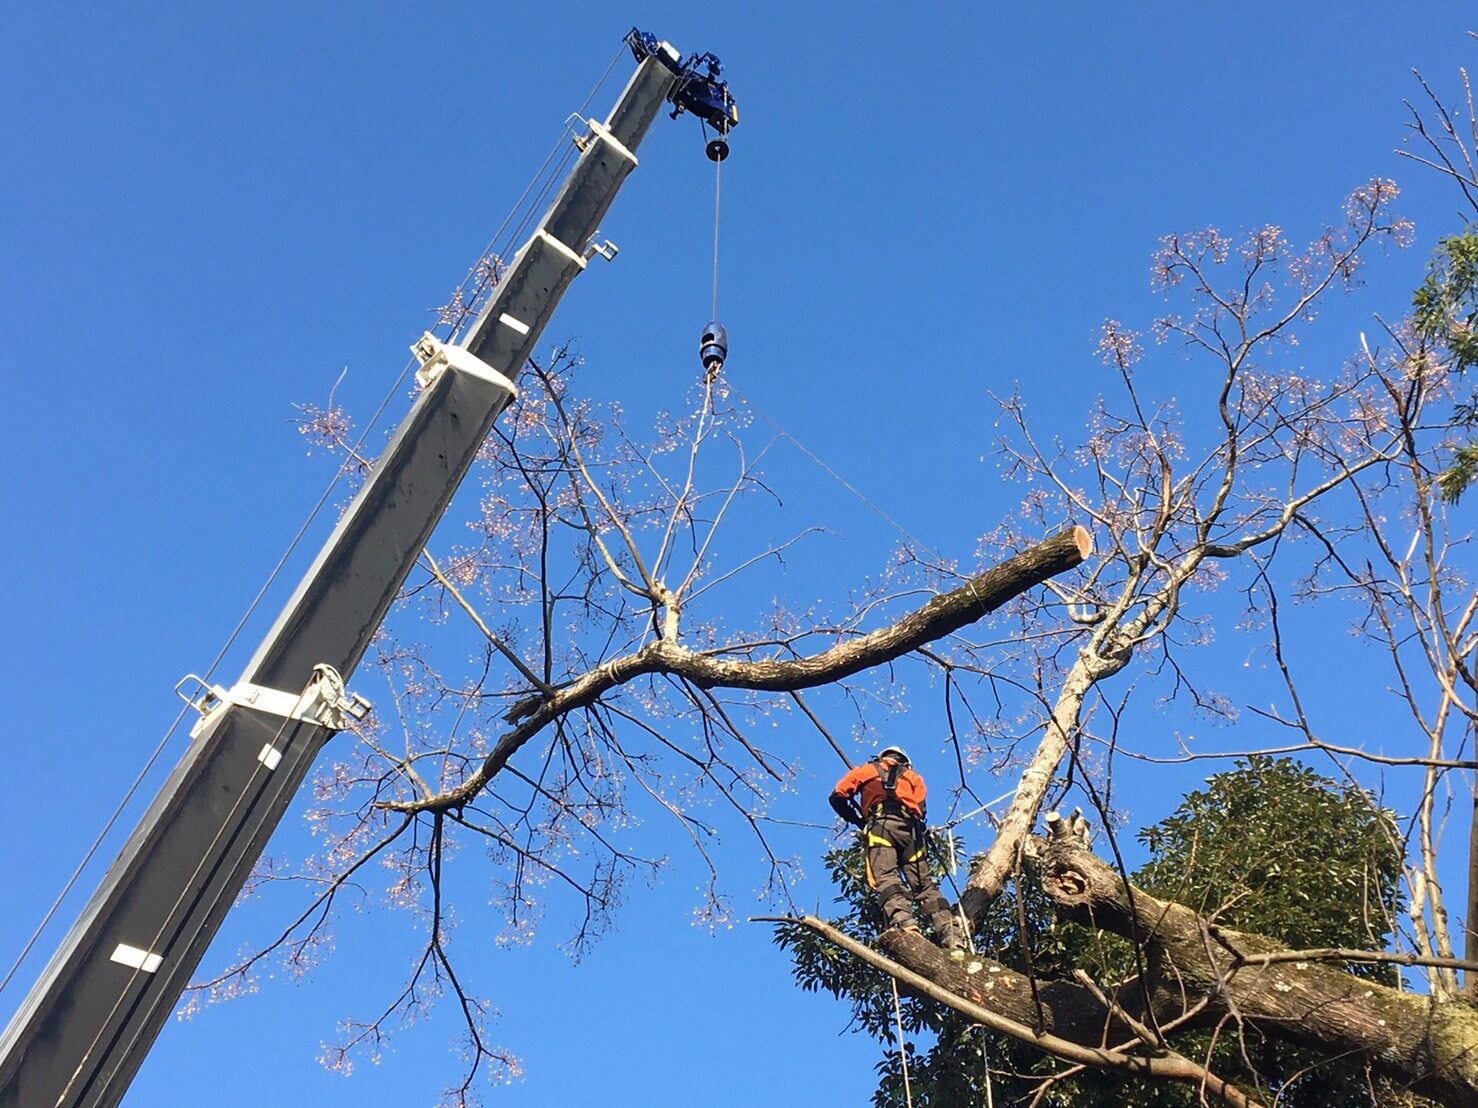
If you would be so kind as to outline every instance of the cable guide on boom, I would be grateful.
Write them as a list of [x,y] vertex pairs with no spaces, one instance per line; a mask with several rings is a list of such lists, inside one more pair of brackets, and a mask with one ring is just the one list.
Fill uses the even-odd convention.
[[[341,731],[366,718],[373,706],[362,695],[346,691],[344,680],[332,665],[321,663],[314,666],[309,681],[300,693],[264,687],[247,681],[239,681],[228,690],[194,674],[187,675],[176,686],[176,694],[202,717],[191,730],[191,739],[197,738],[223,710],[232,706],[246,707],[287,719],[313,723],[332,731]],[[275,759],[268,764],[268,769],[275,768]]]

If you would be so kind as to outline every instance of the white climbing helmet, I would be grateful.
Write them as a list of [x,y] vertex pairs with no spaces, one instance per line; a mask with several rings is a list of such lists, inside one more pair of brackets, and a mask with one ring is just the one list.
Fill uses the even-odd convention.
[[900,746],[888,746],[881,750],[877,755],[877,759],[880,760],[891,756],[897,761],[906,766],[911,764],[910,760],[906,752]]

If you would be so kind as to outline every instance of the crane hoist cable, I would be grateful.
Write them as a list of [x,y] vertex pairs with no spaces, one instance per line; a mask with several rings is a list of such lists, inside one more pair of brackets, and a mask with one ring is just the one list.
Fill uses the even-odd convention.
[[700,358],[705,370],[705,380],[710,383],[721,370],[727,355],[727,333],[717,318],[718,267],[718,244],[721,164],[730,153],[726,135],[739,123],[739,113],[726,81],[722,79],[723,63],[712,53],[694,53],[685,58],[670,44],[657,39],[655,35],[633,28],[625,40],[638,61],[654,58],[676,76],[676,82],[666,98],[673,105],[672,118],[688,111],[698,119],[706,137],[710,126],[716,134],[705,145],[706,156],[716,164],[715,189],[714,254],[712,284],[712,318],[704,328],[700,341]]
[[716,322],[718,318],[719,243],[720,221],[721,179],[722,166],[729,154],[727,128],[737,121],[737,109],[733,104],[726,85],[722,87],[722,103],[724,111],[723,124],[717,136],[708,142],[705,147],[706,156],[715,163],[714,203],[713,264],[711,318]]
[[727,143],[721,138],[709,142],[707,152],[715,164],[711,318],[704,328],[700,340],[700,360],[705,370],[705,382],[712,382],[722,369],[727,357],[728,349],[727,330],[718,318],[719,259],[721,200],[721,168],[728,151]]
[[711,318],[717,321],[718,315],[719,252],[720,238],[721,175],[723,159],[718,157],[715,161],[713,240]]
[[711,307],[710,320],[705,326],[700,341],[700,358],[705,370],[705,382],[711,382],[721,372],[728,353],[727,330],[719,320],[718,309],[720,231],[721,221],[721,182],[722,166],[730,151],[727,136],[729,128],[737,124],[737,109],[729,95],[727,85],[719,85],[719,113],[713,118],[717,135],[706,143],[705,154],[715,165]]

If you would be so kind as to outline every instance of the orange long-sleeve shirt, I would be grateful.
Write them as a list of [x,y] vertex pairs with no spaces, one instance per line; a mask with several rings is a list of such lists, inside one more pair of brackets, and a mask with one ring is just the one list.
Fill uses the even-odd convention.
[[[840,779],[833,791],[834,795],[849,798],[860,793],[858,803],[864,817],[870,815],[886,796],[879,769],[880,762],[869,762],[852,769]],[[926,786],[921,776],[910,768],[905,768],[898,776],[894,793],[905,809],[922,819],[925,813]],[[885,768],[895,763],[892,758],[885,758],[880,763]]]

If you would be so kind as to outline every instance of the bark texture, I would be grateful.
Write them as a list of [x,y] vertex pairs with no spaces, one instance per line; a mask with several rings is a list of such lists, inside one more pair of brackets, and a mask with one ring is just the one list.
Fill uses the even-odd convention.
[[1009,877],[1017,869],[1019,854],[1030,835],[1052,781],[1076,732],[1085,696],[1095,683],[1119,671],[1128,660],[1124,653],[1105,658],[1092,648],[1082,651],[1061,685],[1043,736],[1028,765],[1020,775],[1014,797],[985,856],[973,867],[961,895],[961,906],[968,918],[977,925],[987,908],[1000,896]]
[[1464,1001],[1442,1001],[1388,987],[1315,960],[1321,951],[1295,952],[1270,937],[1220,928],[1184,905],[1162,900],[1132,886],[1084,845],[1079,822],[1048,817],[1049,838],[1031,840],[1030,867],[1062,915],[1138,942],[1145,953],[1146,975],[1103,988],[1074,980],[1037,981],[987,958],[974,959],[977,968],[952,960],[917,931],[888,930],[879,937],[880,955],[811,916],[797,921],[898,978],[902,987],[955,1008],[997,1031],[1034,1044],[1063,1060],[1129,1074],[1198,1082],[1224,1104],[1256,1104],[1246,1093],[1173,1051],[1171,1029],[1222,1026],[1222,1034],[1235,1035],[1242,1020],[1269,1037],[1313,1049],[1326,1056],[1365,1059],[1377,1071],[1446,1106],[1478,1106],[1478,1008]]
[[[1185,1056],[1159,1044],[1145,1053],[1112,1046],[1117,1038],[1094,1038],[1092,1028],[1111,1034],[1123,1027],[1089,990],[1062,983],[1039,987],[1035,995],[1027,978],[994,963],[985,963],[976,973],[946,958],[935,945],[914,931],[889,930],[879,938],[890,959],[816,918],[810,916],[788,922],[808,927],[855,956],[893,976],[903,989],[946,1005],[990,1029],[1029,1044],[1072,1063],[1140,1077],[1190,1083],[1231,1108],[1264,1108],[1261,1103]],[[1075,1028],[1081,1037],[1068,1037]]]
[[1478,1105],[1478,1010],[1464,1002],[1443,1002],[1391,988],[1317,962],[1273,960],[1289,948],[1269,937],[1219,928],[1186,906],[1158,899],[1130,885],[1071,834],[1055,833],[1048,840],[1041,866],[1042,887],[1064,914],[1088,925],[1110,930],[1143,945],[1148,959],[1146,985],[1158,1018],[1165,1021],[1205,998],[1209,1016],[1232,1015],[1257,1025],[1264,1034],[1318,1050],[1325,1055],[1366,1057],[1375,1069],[1446,1105]]

